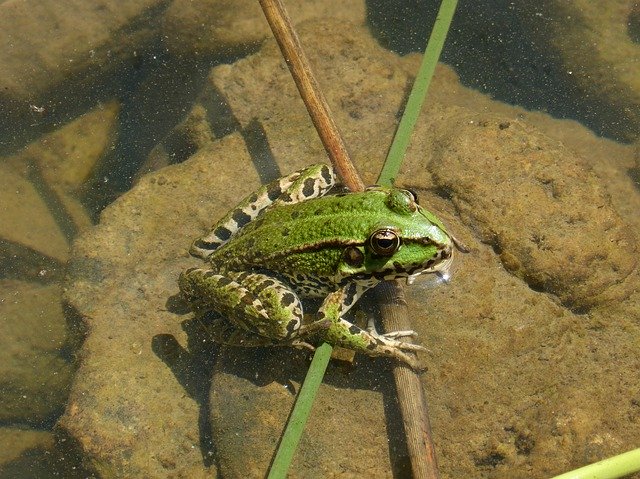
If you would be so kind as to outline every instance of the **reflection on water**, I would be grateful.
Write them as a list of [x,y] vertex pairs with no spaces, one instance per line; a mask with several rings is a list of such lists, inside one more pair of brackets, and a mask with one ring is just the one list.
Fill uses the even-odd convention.
[[[0,477],[90,477],[96,467],[101,474],[184,475],[188,467],[220,468],[233,478],[235,461],[244,460],[233,437],[248,438],[252,428],[233,430],[236,414],[207,406],[209,365],[193,365],[196,334],[187,332],[189,354],[183,350],[181,332],[170,338],[175,359],[152,349],[187,317],[164,304],[173,293],[183,251],[167,244],[190,244],[192,231],[215,219],[261,180],[312,162],[313,155],[324,156],[292,91],[283,89],[288,74],[263,40],[270,35],[257,4],[219,12],[207,1],[135,1],[128,4],[43,2],[0,2],[0,35],[7,46],[0,54],[0,205],[0,395]],[[508,467],[556,473],[629,448],[640,439],[620,426],[639,417],[637,391],[612,381],[620,364],[633,369],[638,336],[636,250],[639,157],[637,145],[640,122],[638,7],[633,1],[612,2],[547,2],[545,9],[509,2],[460,6],[442,58],[452,69],[439,69],[430,94],[430,127],[418,131],[414,151],[425,151],[418,159],[410,152],[402,182],[426,192],[429,209],[448,215],[478,248],[454,266],[447,285],[420,277],[408,294],[428,347],[437,433],[441,444],[443,475],[464,477],[479,471],[496,478]],[[429,2],[324,2],[288,2],[310,51],[336,47],[335,52],[314,60],[324,73],[319,75],[361,170],[373,178],[388,145],[416,59],[383,53],[378,44],[402,54],[421,50],[435,13]],[[171,439],[192,444],[188,454],[146,440],[145,411],[130,404],[106,404],[96,381],[96,349],[82,351],[83,340],[112,317],[115,325],[129,313],[125,330],[114,331],[102,354],[125,343],[128,360],[108,364],[114,375],[139,356],[168,375],[160,390],[175,390],[176,404],[146,404],[177,435]],[[190,197],[178,170],[168,169],[140,185],[138,196],[109,211],[100,234],[91,229],[104,209],[147,174],[190,159],[193,183],[207,181],[208,188]],[[599,400],[609,395],[619,411],[601,415],[563,403],[562,396],[580,401],[593,386],[585,376],[607,372],[609,393],[595,391],[592,408],[605,408]],[[403,447],[362,451],[392,457],[366,473],[354,458],[351,472],[387,477],[401,469]],[[112,312],[64,290],[73,285],[89,298],[109,297],[123,271],[134,273]],[[354,375],[378,375],[375,362],[327,382],[375,391],[375,383]],[[217,380],[234,386],[222,403],[246,400],[244,412],[261,408],[232,376]],[[143,370],[129,383],[115,382],[120,391],[146,387],[155,394],[153,379]],[[112,420],[123,429],[95,434],[90,416]],[[183,221],[172,213],[175,208],[193,212],[206,203],[210,213]],[[483,435],[462,423],[475,421],[473,414],[493,418]],[[105,242],[90,247],[85,239],[72,253],[72,241],[88,231]],[[197,411],[195,438],[181,428],[192,408]],[[550,438],[550,429],[570,442],[576,452],[564,452]],[[455,164],[465,151],[477,148],[478,163]],[[122,449],[108,449],[128,433],[138,438]],[[546,470],[540,458],[552,449],[557,467]],[[514,162],[504,168],[504,157],[487,160],[482,155],[496,150]],[[145,342],[136,325],[144,324],[156,340]],[[464,305],[455,283],[475,294]],[[262,410],[250,427],[273,417]],[[330,399],[324,402],[326,424],[331,424]],[[554,375],[566,377],[565,384],[544,382]],[[243,172],[240,184],[230,176],[234,168]],[[281,389],[273,388],[268,401],[277,402]],[[394,418],[386,395],[383,415]],[[354,408],[377,398],[353,399]],[[145,270],[149,255],[159,271]],[[135,444],[154,448],[142,455]],[[512,388],[506,398],[497,383]],[[545,405],[560,412],[545,417]],[[531,113],[490,99],[535,110]],[[605,138],[592,136],[579,123]],[[164,321],[167,311],[178,319]],[[559,124],[553,118],[577,120]],[[477,403],[467,396],[488,398]]]

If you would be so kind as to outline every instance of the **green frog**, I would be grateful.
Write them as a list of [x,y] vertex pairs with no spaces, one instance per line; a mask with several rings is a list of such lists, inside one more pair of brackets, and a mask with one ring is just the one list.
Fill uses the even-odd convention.
[[[455,240],[435,216],[418,205],[415,194],[404,189],[373,186],[362,192],[327,194],[337,182],[332,167],[318,163],[271,182],[246,198],[215,225],[209,234],[195,241],[190,250],[191,254],[206,261],[207,267],[186,269],[179,277],[179,288],[197,316],[215,312],[220,316],[212,326],[213,337],[222,343],[243,346],[282,345],[313,348],[310,337],[372,356],[385,356],[399,359],[413,367],[419,367],[415,355],[406,353],[421,351],[425,348],[402,339],[417,335],[414,331],[377,332],[372,322],[363,329],[344,319],[345,314],[365,291],[384,280],[406,278],[409,284],[421,273],[434,273],[444,276],[452,260]],[[316,320],[308,324],[303,323],[303,306],[300,298],[323,298]]]

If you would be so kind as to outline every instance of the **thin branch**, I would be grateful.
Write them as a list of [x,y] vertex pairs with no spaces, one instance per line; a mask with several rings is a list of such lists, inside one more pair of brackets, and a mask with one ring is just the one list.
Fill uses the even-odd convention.
[[350,159],[344,142],[337,126],[333,120],[329,107],[312,72],[311,68],[284,6],[280,0],[259,0],[262,8],[280,48],[302,98],[311,117],[313,123],[332,163],[346,186],[353,191],[363,191],[365,187]]

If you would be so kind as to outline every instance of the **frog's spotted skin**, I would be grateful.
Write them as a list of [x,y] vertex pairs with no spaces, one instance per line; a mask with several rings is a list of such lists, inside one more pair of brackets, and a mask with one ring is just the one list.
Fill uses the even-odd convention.
[[296,203],[323,195],[335,185],[335,176],[331,168],[326,165],[319,164],[278,179],[262,187],[247,197],[216,224],[208,235],[195,241],[189,251],[192,255],[206,260],[213,251],[227,243],[232,236],[245,225],[256,218],[262,211],[271,206],[276,206],[280,204]]
[[[194,242],[191,253],[209,262],[208,268],[192,268],[182,273],[179,282],[182,293],[199,316],[213,310],[223,317],[214,324],[213,336],[224,343],[249,346],[266,345],[287,345],[311,347],[306,341],[313,333],[327,342],[370,355],[394,357],[416,367],[415,358],[405,352],[425,349],[398,338],[415,335],[412,330],[384,334],[362,329],[343,319],[346,313],[366,290],[383,280],[404,277],[410,280],[420,274],[446,270],[452,259],[453,240],[437,218],[417,205],[413,194],[401,189],[374,187],[364,192],[335,195],[325,195],[335,182],[333,171],[327,165],[314,165],[268,184],[244,200],[216,224],[208,235]],[[302,325],[303,307],[300,298],[324,297],[316,322]]]

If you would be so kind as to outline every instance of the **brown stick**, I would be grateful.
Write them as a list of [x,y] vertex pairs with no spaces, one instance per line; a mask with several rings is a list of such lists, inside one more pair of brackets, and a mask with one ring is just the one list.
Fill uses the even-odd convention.
[[[283,4],[280,0],[260,0],[260,3],[304,102],[332,163],[347,187],[353,191],[364,191],[364,185],[350,159],[345,145],[337,126],[333,120],[328,106],[322,94]],[[438,479],[439,475],[435,458],[435,451],[431,437],[426,402],[419,377],[413,370],[397,362],[394,367],[394,375],[412,468],[414,479]],[[402,287],[396,282],[390,282],[381,286],[382,294],[379,299],[385,330],[392,331],[411,329]]]
[[260,0],[260,3],[300,93],[322,142],[335,168],[347,187],[353,191],[363,191],[365,186],[351,162],[344,142],[337,126],[333,120],[329,107],[311,70],[310,66],[293,26],[284,6],[280,0]]
[[[393,371],[401,414],[403,421],[409,455],[414,479],[440,479],[437,465],[435,447],[432,438],[427,403],[422,384],[417,374],[407,365],[397,362]],[[404,289],[398,280],[384,282],[377,288],[378,300],[385,331],[410,330],[411,326],[408,317],[408,309],[404,294]]]

